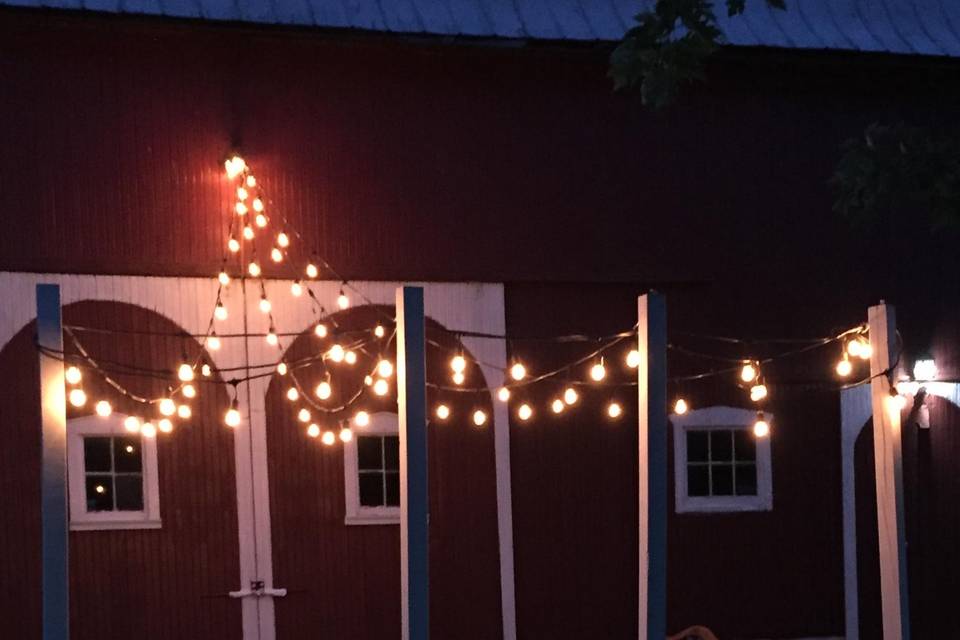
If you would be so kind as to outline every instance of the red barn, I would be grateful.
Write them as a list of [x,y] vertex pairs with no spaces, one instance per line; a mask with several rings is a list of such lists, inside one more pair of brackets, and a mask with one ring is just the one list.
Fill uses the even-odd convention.
[[[897,305],[904,372],[930,353],[941,381],[903,415],[910,627],[918,639],[949,633],[960,566],[960,486],[952,469],[960,446],[957,400],[960,288],[957,237],[895,222],[859,230],[833,212],[829,182],[842,141],[878,119],[940,123],[959,108],[960,9],[948,3],[802,0],[780,13],[753,2],[744,16],[719,19],[729,44],[710,62],[707,83],[686,88],[678,104],[661,112],[646,111],[635,96],[616,95],[605,76],[609,52],[642,3],[467,0],[81,3],[0,0],[0,294],[2,401],[0,560],[4,637],[41,638],[40,414],[34,284],[61,284],[66,355],[84,362],[81,347],[111,380],[81,365],[86,402],[68,412],[70,634],[72,638],[380,639],[399,636],[401,613],[396,406],[393,382],[367,387],[362,366],[392,358],[393,291],[401,282],[425,282],[428,347],[431,631],[436,639],[627,638],[637,634],[638,579],[637,402],[627,358],[638,295],[654,287],[669,301],[671,401],[683,396],[692,410],[673,419],[669,441],[667,619],[670,632],[701,623],[723,638],[881,638],[872,437],[857,391],[842,396],[833,368],[844,341],[764,364],[771,435],[757,440],[749,433],[757,408],[731,373],[696,378],[745,359],[766,360],[865,322],[867,306],[883,298]],[[237,182],[225,176],[223,159],[240,152],[257,180],[244,203],[263,193],[283,262],[260,253],[256,276],[224,250],[232,238],[251,259],[235,210]],[[152,437],[127,429],[124,416],[147,419],[142,399],[184,392],[174,373],[182,362],[211,365],[181,425]],[[534,376],[561,370],[541,383],[516,387],[506,404],[495,395],[517,360]],[[274,365],[332,358],[333,390],[321,392],[328,368],[305,366],[295,387]],[[599,343],[608,375],[601,385],[589,381]],[[465,355],[464,384],[450,381],[450,355]],[[362,367],[340,369],[334,344],[356,355]],[[234,401],[242,417],[235,428],[224,427],[224,412]],[[595,342],[542,340],[559,336],[608,337]],[[569,385],[579,396],[551,412]],[[95,416],[101,397],[111,401],[110,417]],[[208,325],[217,300],[228,317]],[[324,445],[347,427],[355,437]]]

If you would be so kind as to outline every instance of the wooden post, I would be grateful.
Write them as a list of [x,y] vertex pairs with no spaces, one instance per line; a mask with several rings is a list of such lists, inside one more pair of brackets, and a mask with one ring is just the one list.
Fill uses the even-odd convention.
[[898,350],[894,308],[881,301],[879,305],[870,307],[868,313],[869,335],[873,349],[870,361],[879,551],[883,633],[884,640],[909,640],[910,634],[902,463],[900,411],[890,395],[890,376],[886,375]]
[[57,355],[63,352],[60,289],[58,285],[38,284],[36,289],[37,305],[37,341],[39,346],[50,351],[50,355],[39,353],[42,458],[41,466],[42,640],[69,640],[68,530],[66,480],[66,411],[64,365]]
[[666,594],[667,438],[666,387],[667,366],[666,359],[666,303],[662,294],[650,293],[638,298],[638,348],[641,356],[638,377],[639,422],[638,426],[639,512],[639,605],[638,638],[642,640],[661,640],[666,637]]
[[402,628],[402,640],[426,640],[429,636],[429,522],[425,374],[425,326],[423,289],[419,287],[400,287],[396,295],[397,337],[397,388],[399,412],[400,503]]

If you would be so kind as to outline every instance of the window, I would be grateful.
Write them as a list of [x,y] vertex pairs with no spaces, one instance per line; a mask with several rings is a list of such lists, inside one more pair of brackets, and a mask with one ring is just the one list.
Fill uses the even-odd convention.
[[[676,512],[680,513],[691,512],[719,512],[760,511],[772,509],[772,488],[769,437],[757,439],[753,434],[752,427],[756,417],[756,411],[726,407],[710,407],[670,417],[674,432]],[[768,413],[767,420],[772,423],[772,417]]]
[[345,523],[351,525],[398,524],[400,516],[399,452],[398,417],[392,413],[377,413],[370,416],[369,424],[361,427],[351,423],[355,438],[344,445],[345,497],[346,512]]
[[70,527],[74,530],[160,528],[158,483],[155,439],[129,434],[122,425],[125,416],[114,414],[108,417],[89,416],[68,421],[67,428],[68,438],[67,447],[70,514]]

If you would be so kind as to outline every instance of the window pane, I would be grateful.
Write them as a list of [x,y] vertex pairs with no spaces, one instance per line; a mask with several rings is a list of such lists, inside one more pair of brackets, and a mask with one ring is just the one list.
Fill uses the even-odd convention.
[[706,465],[692,465],[687,467],[687,491],[689,496],[709,496],[709,467]]
[[113,511],[113,499],[112,480],[110,475],[87,475],[85,480],[86,484],[86,499],[88,512],[99,511]]
[[83,439],[84,447],[84,466],[86,472],[111,472],[111,439],[108,437],[86,437]]
[[[712,481],[712,496],[726,496],[733,495],[733,469],[732,465],[721,464],[721,465],[711,465]],[[729,432],[727,434],[729,438]]]
[[706,462],[708,459],[708,433],[704,431],[687,431],[687,460],[693,462]]
[[385,469],[390,470],[399,470],[399,436],[388,436],[384,438]]
[[115,476],[116,502],[117,511],[143,511],[143,505],[142,480],[142,475],[138,474],[125,475]]
[[120,437],[114,439],[114,470],[117,472],[140,472],[142,468],[141,445],[139,438]]
[[757,474],[755,464],[736,464],[736,495],[740,495],[744,496],[751,495],[757,495]]
[[713,461],[729,462],[733,460],[732,433],[730,430],[710,431],[711,459]]
[[382,469],[382,438],[369,436],[357,437],[358,467],[361,470],[378,470]]
[[359,494],[361,506],[381,506],[384,504],[383,483],[383,473],[359,473]]
[[756,441],[749,429],[739,429],[734,432],[735,450],[735,457],[737,461],[752,461],[756,460]]
[[385,477],[386,489],[386,506],[399,506],[400,502],[400,488],[399,473],[387,473]]

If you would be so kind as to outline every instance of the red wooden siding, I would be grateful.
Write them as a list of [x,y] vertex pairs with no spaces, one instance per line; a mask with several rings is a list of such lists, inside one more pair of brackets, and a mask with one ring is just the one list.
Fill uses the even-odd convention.
[[[267,430],[275,584],[289,589],[289,595],[277,601],[277,634],[285,640],[325,637],[378,640],[400,635],[400,587],[399,526],[345,526],[343,447],[339,444],[328,447],[308,437],[285,395],[289,384],[285,378],[273,378],[267,396]],[[431,628],[434,637],[484,640],[501,636],[497,515],[492,427],[474,427],[469,416],[479,407],[492,416],[490,394],[429,393],[433,401],[443,395],[454,416],[447,422],[432,421],[429,426]],[[340,389],[356,389],[379,353],[369,346],[356,367],[338,366],[331,406],[337,405]],[[334,316],[342,332],[371,327],[383,317],[393,317],[393,308],[358,307]],[[290,361],[320,352],[338,338],[333,335],[322,341],[309,331],[293,342],[286,355]],[[447,384],[450,353],[428,347],[428,379]],[[394,390],[380,400],[370,392],[362,404],[366,411],[397,411]],[[338,419],[352,417],[354,409],[339,415],[315,418],[322,427],[336,429]],[[310,390],[323,378],[316,366],[301,378]],[[451,337],[428,328],[428,339],[453,348]],[[468,385],[484,386],[485,380],[476,366],[468,372]],[[383,352],[394,360],[393,344]]]
[[[83,531],[70,533],[71,637],[75,640],[101,640],[105,638],[237,638],[240,634],[240,604],[225,594],[239,585],[237,521],[232,433],[222,426],[221,416],[228,401],[223,386],[201,384],[190,423],[169,435],[158,435],[158,457],[162,529],[125,531]],[[22,329],[0,354],[0,376],[5,382],[0,411],[0,426],[7,444],[0,450],[0,477],[5,515],[0,521],[0,562],[4,575],[0,617],[4,622],[4,636],[26,640],[40,637],[39,542],[39,400],[37,354],[33,342],[33,323]],[[157,336],[83,334],[78,335],[95,359],[128,362],[132,353],[142,367],[173,370],[184,354],[195,355],[198,347],[193,341]],[[122,303],[82,302],[64,307],[64,323],[100,328],[170,332],[180,330],[174,324],[150,311]],[[107,391],[104,383],[86,371],[83,386],[91,398],[108,397],[118,412],[134,412],[138,407]],[[161,381],[142,377],[118,376],[122,383],[144,395],[160,395],[166,388]],[[70,410],[68,417],[92,413],[92,401],[84,410]]]

